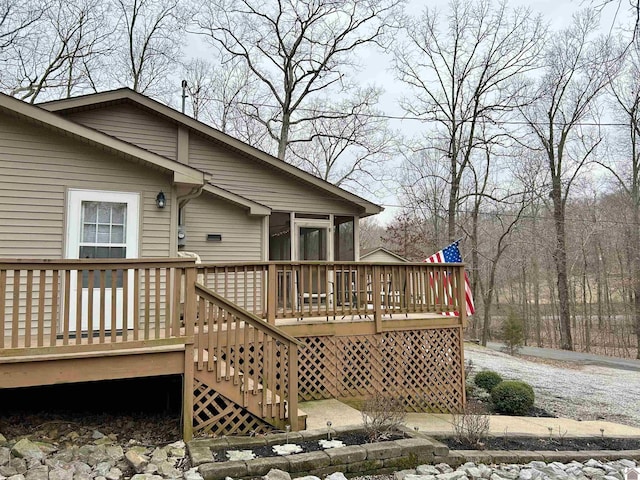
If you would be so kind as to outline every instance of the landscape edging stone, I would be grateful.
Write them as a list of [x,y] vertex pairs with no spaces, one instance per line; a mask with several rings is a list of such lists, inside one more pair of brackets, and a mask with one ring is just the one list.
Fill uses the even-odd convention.
[[[405,431],[406,439],[343,447],[321,451],[303,453],[280,457],[269,457],[239,462],[213,462],[199,464],[199,470],[205,480],[222,480],[229,476],[236,478],[250,478],[262,475],[268,466],[296,474],[308,474],[321,477],[334,472],[366,475],[387,473],[396,469],[414,468],[420,464],[432,464],[445,463],[456,468],[467,462],[490,464],[501,463],[525,464],[534,461],[555,462],[568,463],[574,461],[584,462],[590,459],[611,461],[623,458],[640,460],[640,450],[604,451],[524,451],[482,450],[449,450],[446,445],[422,433]],[[231,442],[238,448],[260,445],[274,445],[273,438],[254,440],[247,446],[238,441],[229,442],[224,438],[213,440],[195,440],[189,444],[189,453],[194,452],[202,458],[200,450],[206,446],[214,449],[228,448]],[[313,440],[326,437],[327,433],[325,429],[306,432],[298,437]],[[288,438],[291,443],[295,434],[289,434]],[[354,431],[340,429],[340,434]]]

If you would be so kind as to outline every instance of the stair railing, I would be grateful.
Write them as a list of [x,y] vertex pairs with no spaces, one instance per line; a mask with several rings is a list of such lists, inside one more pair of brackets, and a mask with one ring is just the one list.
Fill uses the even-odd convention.
[[262,418],[288,419],[293,431],[298,430],[298,347],[302,343],[226,299],[213,291],[198,283],[196,287],[197,309],[194,334],[195,358],[195,369],[215,372],[218,382],[231,381],[242,389],[245,396],[261,396]]

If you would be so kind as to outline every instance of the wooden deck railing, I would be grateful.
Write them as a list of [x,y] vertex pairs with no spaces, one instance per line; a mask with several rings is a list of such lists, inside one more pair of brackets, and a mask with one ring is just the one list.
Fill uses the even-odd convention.
[[45,349],[64,347],[71,350],[124,343],[146,345],[151,341],[169,342],[193,332],[193,320],[182,309],[195,308],[195,283],[200,283],[229,302],[272,324],[279,318],[292,318],[360,316],[380,322],[382,317],[418,313],[457,313],[464,319],[464,286],[463,266],[459,264],[393,264],[345,262],[270,262],[195,266],[194,262],[181,259],[92,260],[0,260],[0,349],[3,355],[16,354],[17,350]]
[[191,261],[167,259],[83,260],[0,260],[0,355],[11,355],[40,353],[100,349],[108,346],[112,348],[134,348],[138,346],[149,346],[150,342],[169,343],[185,336],[185,329],[181,321],[181,310],[187,296],[191,295],[191,301],[195,302],[191,285],[195,283],[195,263]]
[[[194,344],[196,355],[196,369],[215,372],[217,382],[227,381],[239,386],[244,395],[254,397],[261,410],[260,414],[263,418],[288,419],[293,431],[298,430],[297,403],[298,399],[297,362],[299,341],[281,332],[261,319],[239,308],[224,297],[197,283],[196,292],[198,300]],[[249,405],[251,399],[247,398],[243,403],[245,407]]]
[[198,278],[204,285],[257,316],[275,324],[275,318],[335,317],[352,316],[370,316],[378,321],[384,315],[423,313],[442,313],[460,316],[463,320],[466,315],[465,309],[458,306],[465,306],[464,287],[464,266],[460,264],[439,264],[417,263],[396,264],[345,262],[266,262],[207,265],[199,265]]

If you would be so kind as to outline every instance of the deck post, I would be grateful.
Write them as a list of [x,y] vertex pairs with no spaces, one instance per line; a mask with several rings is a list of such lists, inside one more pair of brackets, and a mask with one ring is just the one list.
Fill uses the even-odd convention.
[[[194,262],[193,266],[185,268],[185,292],[184,315],[185,335],[187,338],[185,346],[185,362],[183,380],[183,435],[184,441],[189,441],[193,435],[193,408],[194,386],[194,327],[196,318],[197,304],[196,290],[195,290],[197,274],[196,267]],[[180,288],[177,284],[175,288]]]
[[291,431],[299,431],[298,416],[298,345],[291,343],[289,346],[288,358],[289,356],[289,364],[288,368],[289,372],[289,382],[288,409]]
[[460,265],[458,273],[458,309],[460,325],[459,327],[460,353],[461,358],[460,360],[461,370],[460,374],[461,380],[462,404],[464,409],[466,405],[466,384],[464,362],[464,329],[467,323],[466,293],[465,288],[466,286],[465,267]]
[[374,311],[374,317],[375,327],[376,333],[381,333],[383,329],[382,326],[382,321],[381,288],[381,267],[378,265],[373,265],[372,291]]
[[276,315],[276,300],[277,280],[277,276],[276,265],[271,262],[268,266],[267,291],[267,322],[272,325],[275,325]]
[[195,392],[194,391],[194,347],[193,343],[187,343],[185,346],[185,358],[183,380],[182,422],[183,435],[183,439],[186,443],[191,440],[193,436],[193,409]]

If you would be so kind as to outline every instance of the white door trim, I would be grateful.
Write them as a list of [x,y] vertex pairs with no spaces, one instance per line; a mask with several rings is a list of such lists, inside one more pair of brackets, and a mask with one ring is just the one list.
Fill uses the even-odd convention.
[[65,258],[78,260],[81,228],[80,222],[82,214],[82,201],[90,201],[120,203],[127,203],[126,244],[126,258],[138,258],[139,239],[140,193],[74,189],[68,189],[68,198]]
[[[78,259],[81,240],[82,224],[82,203],[90,201],[126,204],[125,244],[126,250],[125,258],[138,258],[139,249],[140,193],[77,189],[69,189],[67,196],[66,238],[65,259]],[[70,332],[75,331],[77,326],[77,304],[75,300],[78,286],[76,273],[72,272],[70,286],[70,300],[69,310],[70,316]],[[122,328],[122,308],[118,308],[115,320],[110,318],[112,293],[110,288],[105,288],[104,293],[105,299],[105,315],[107,322],[106,328],[111,328],[113,320],[117,329]],[[83,289],[82,296],[82,315],[81,322],[82,330],[86,330],[88,323],[88,296],[89,292]],[[94,318],[99,317],[100,313],[99,289],[94,288],[94,310],[92,314]],[[129,270],[129,281],[128,296],[132,299],[133,291],[133,272]],[[133,303],[131,300],[128,305],[128,317],[133,318]],[[122,291],[120,287],[116,293],[116,300],[119,304],[122,300]]]

